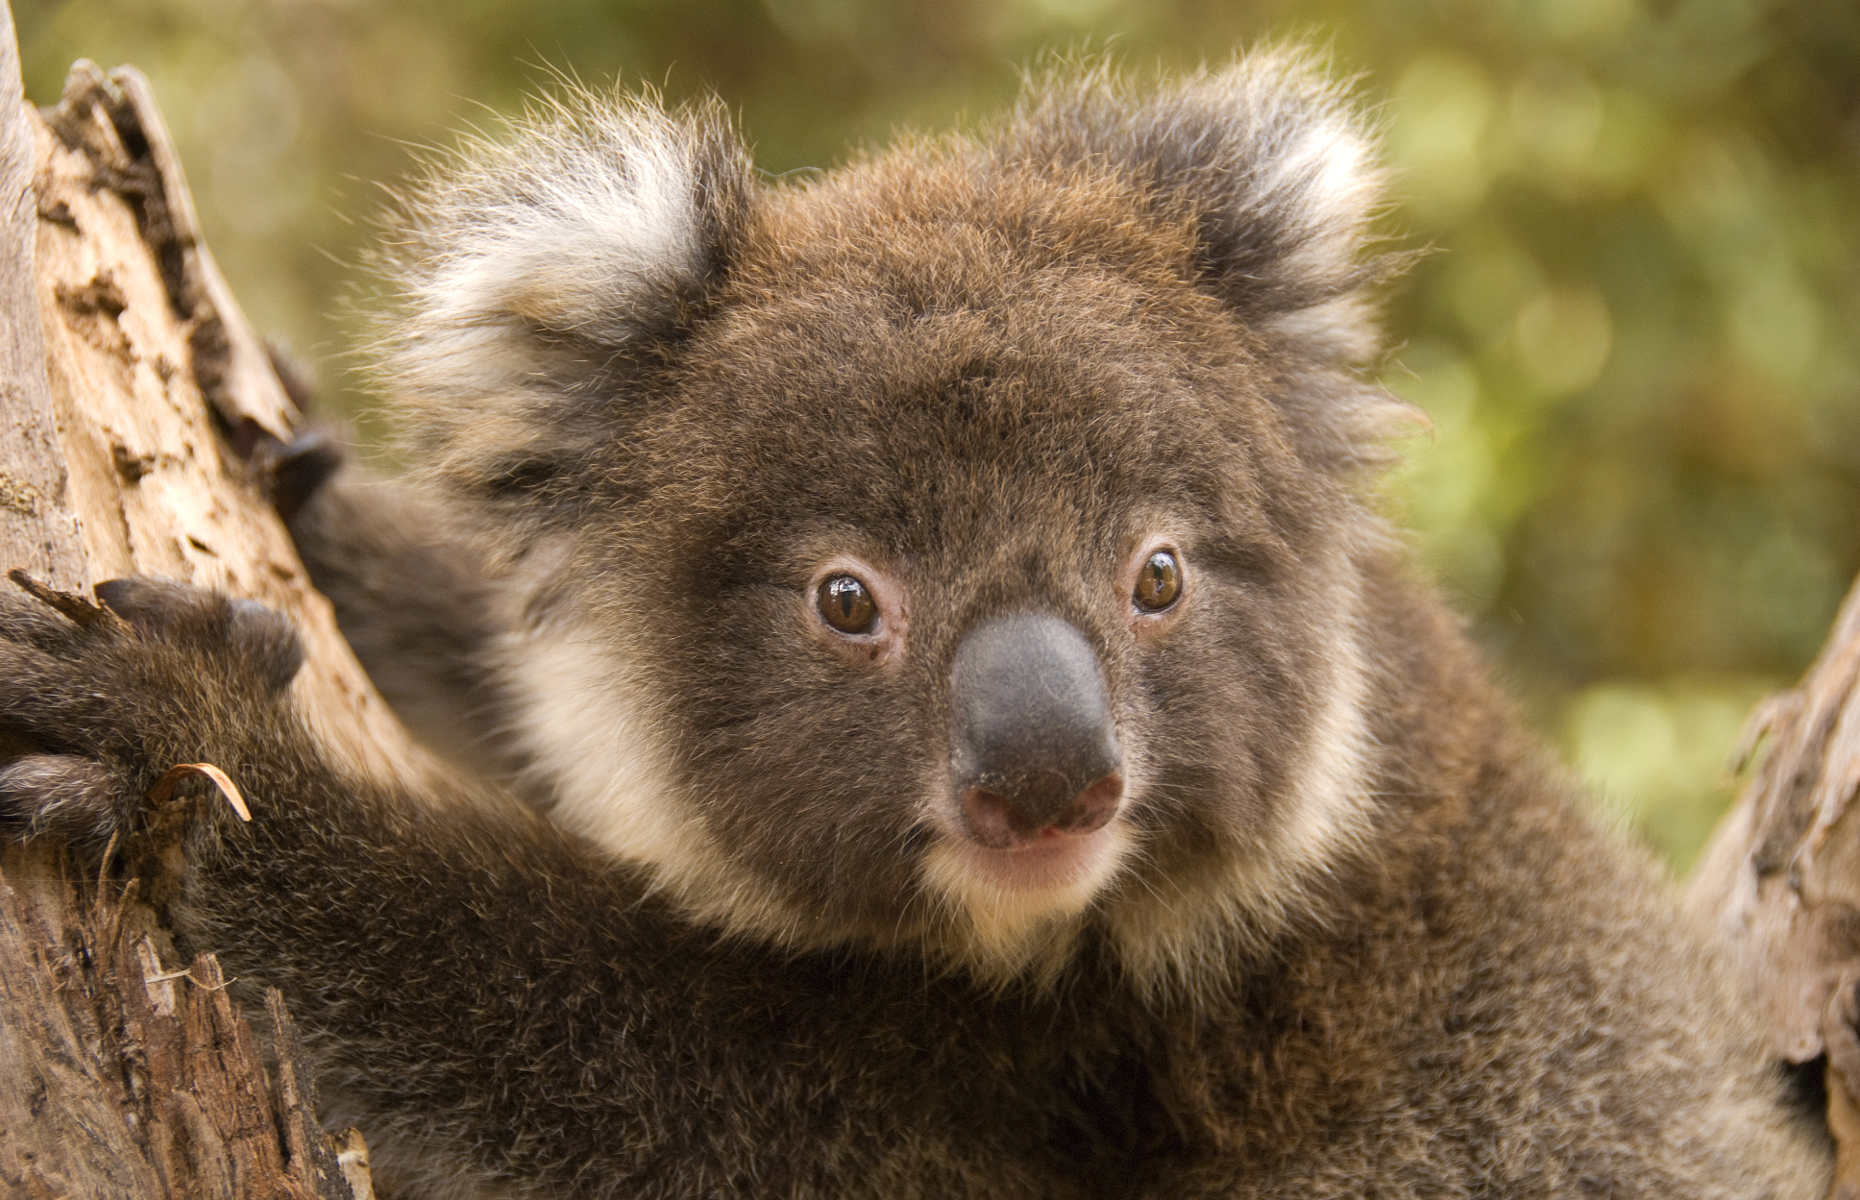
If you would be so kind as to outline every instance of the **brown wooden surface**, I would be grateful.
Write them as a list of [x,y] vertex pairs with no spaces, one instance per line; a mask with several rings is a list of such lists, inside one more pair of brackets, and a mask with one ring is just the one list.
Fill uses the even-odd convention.
[[[333,1141],[317,1128],[312,1097],[300,1082],[292,1025],[276,995],[259,1023],[266,1040],[282,1048],[280,1067],[267,1073],[252,1025],[234,1010],[215,959],[205,955],[178,967],[151,908],[110,888],[77,890],[59,869],[56,854],[12,847],[5,853],[0,885],[0,1072],[9,1085],[0,1089],[0,1191],[9,1196],[142,1198],[347,1197],[366,1194],[366,1154],[359,1141]],[[352,1193],[344,1171],[363,1187]]]
[[6,548],[9,565],[21,567],[56,587],[71,589],[82,583],[83,561],[78,526],[68,507],[62,456],[56,448],[41,322],[30,318],[36,309],[35,236],[42,215],[35,187],[34,119],[23,101],[18,54],[9,14],[0,3],[0,148],[0,315],[0,410],[8,418],[0,424],[0,547]]
[[326,739],[364,767],[400,772],[423,761],[347,649],[326,600],[310,589],[287,533],[266,500],[256,468],[239,452],[266,437],[289,435],[290,402],[197,235],[185,185],[141,76],[126,68],[105,74],[86,62],[74,67],[58,107],[25,117],[37,157],[33,182],[38,208],[34,286],[40,307],[54,439],[48,457],[65,467],[65,501],[77,520],[84,565],[79,586],[135,572],[182,579],[259,600],[290,616],[306,643],[307,665],[293,693]]
[[[366,766],[382,766],[405,740],[338,637],[326,603],[312,593],[250,462],[237,451],[260,437],[289,434],[290,406],[197,236],[185,186],[139,76],[78,64],[59,105],[41,115],[23,104],[9,11],[0,9],[0,429],[0,559],[64,591],[135,571],[179,577],[257,597],[291,614],[304,632],[313,665],[295,688],[323,730]],[[210,955],[179,962],[152,909],[115,884],[75,886],[56,846],[7,849],[0,874],[0,1195],[35,1197],[367,1197],[365,1147],[321,1133],[287,1013],[274,995],[259,1014],[238,1014]],[[275,1050],[276,1069],[266,1070],[261,1042]]]
[[1855,1032],[1860,1003],[1860,840],[1860,643],[1860,586],[1857,582],[1843,606],[1828,641],[1797,689],[1771,700],[1754,715],[1746,739],[1756,765],[1743,795],[1708,847],[1690,887],[1690,904],[1699,915],[1714,923],[1735,955],[1778,1054],[1798,1064],[1826,1056],[1830,1122],[1838,1149],[1836,1196],[1860,1196],[1860,1040]]

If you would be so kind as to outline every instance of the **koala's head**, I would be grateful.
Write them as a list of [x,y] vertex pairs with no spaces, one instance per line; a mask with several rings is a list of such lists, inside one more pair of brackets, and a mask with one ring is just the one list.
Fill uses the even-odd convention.
[[649,101],[565,99],[443,172],[409,204],[399,276],[408,298],[389,358],[429,477],[478,512],[507,553],[525,605],[506,663],[519,728],[565,822],[639,864],[705,920],[798,945],[907,943],[997,977],[1050,964],[1095,929],[1142,975],[1188,972],[1226,936],[1270,930],[1359,828],[1364,784],[1356,556],[1375,528],[1351,496],[1392,403],[1354,373],[1376,345],[1363,298],[1386,263],[1364,249],[1379,179],[1363,129],[1336,92],[1300,56],[1273,52],[1154,94],[1136,94],[1102,70],[1057,75],[1033,86],[1020,111],[986,136],[909,143],[806,182],[763,183],[715,106],[668,113]]

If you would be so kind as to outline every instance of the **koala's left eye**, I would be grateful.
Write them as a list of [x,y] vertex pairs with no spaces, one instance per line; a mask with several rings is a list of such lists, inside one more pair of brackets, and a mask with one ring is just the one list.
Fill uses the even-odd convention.
[[1173,606],[1181,596],[1183,581],[1182,565],[1174,551],[1162,549],[1151,553],[1139,569],[1133,592],[1133,602],[1140,611],[1148,613],[1159,613]]
[[843,634],[860,635],[872,633],[878,622],[878,608],[871,591],[864,582],[851,574],[839,573],[822,580],[816,591],[816,609],[828,626]]

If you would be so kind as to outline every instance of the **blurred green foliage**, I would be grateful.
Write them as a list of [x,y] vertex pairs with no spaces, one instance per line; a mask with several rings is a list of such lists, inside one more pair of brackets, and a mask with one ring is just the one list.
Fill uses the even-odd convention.
[[767,171],[828,166],[900,123],[932,128],[998,108],[1015,93],[1018,65],[1049,49],[1109,48],[1134,65],[1186,66],[1269,36],[1327,43],[1383,114],[1399,185],[1390,230],[1433,250],[1391,300],[1389,386],[1431,412],[1435,431],[1411,444],[1388,489],[1394,507],[1533,713],[1617,811],[1683,867],[1729,796],[1725,759],[1751,703],[1795,678],[1818,645],[1860,553],[1860,6],[1843,0],[1392,0],[1386,3],[1187,0],[572,0],[527,4],[494,0],[25,0],[16,6],[30,95],[51,101],[71,58],[137,63],[151,78],[180,143],[211,242],[254,319],[320,368],[325,388],[354,403],[344,362],[355,324],[342,310],[381,184],[404,175],[413,149],[514,107],[556,69],[587,79],[658,82],[674,98],[709,87],[735,105]]

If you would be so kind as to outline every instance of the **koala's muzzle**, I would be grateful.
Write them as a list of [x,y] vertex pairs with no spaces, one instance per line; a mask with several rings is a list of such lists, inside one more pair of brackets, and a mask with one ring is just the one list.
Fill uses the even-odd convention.
[[1048,615],[1026,613],[988,620],[965,634],[951,666],[952,745],[951,768],[957,806],[966,834],[979,844],[996,849],[1019,848],[1055,834],[1085,834],[1105,826],[1116,813],[1122,791],[1121,754],[1097,656],[1085,638],[1069,623]]

